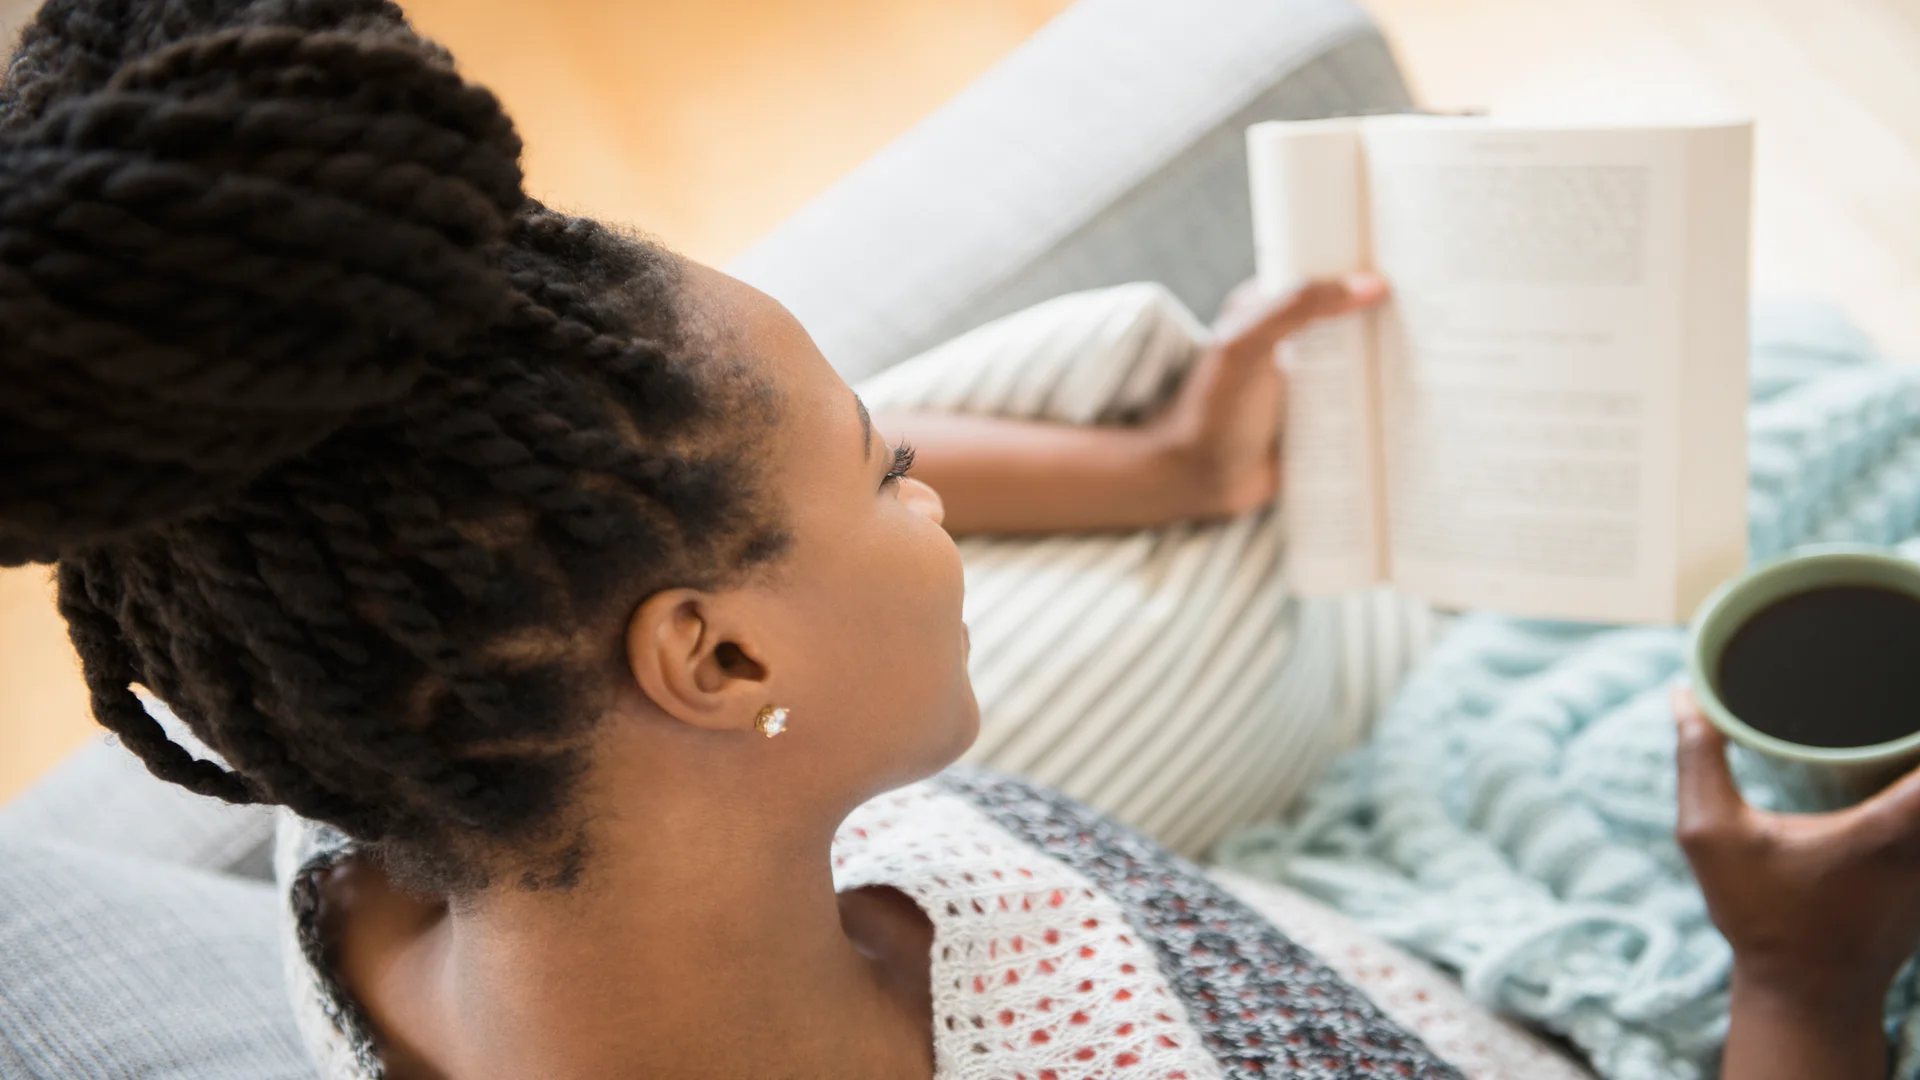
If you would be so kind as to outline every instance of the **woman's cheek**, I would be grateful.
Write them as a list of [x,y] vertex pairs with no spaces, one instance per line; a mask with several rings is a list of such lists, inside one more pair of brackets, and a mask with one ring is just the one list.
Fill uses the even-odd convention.
[[929,610],[937,620],[929,629],[936,637],[932,643],[933,655],[943,658],[946,678],[946,693],[950,698],[956,694],[972,710],[973,696],[967,669],[970,651],[968,630],[963,620],[965,584],[964,568],[956,546],[943,530],[932,545],[929,563],[935,577],[930,593]]
[[895,641],[889,652],[904,666],[917,672],[916,684],[920,693],[933,694],[948,674],[961,634],[959,599],[963,590],[957,553],[936,524],[920,520],[894,534],[887,550],[873,553],[867,564],[888,595],[883,602],[890,611],[885,621]]
[[936,628],[947,634],[949,642],[964,636],[962,618],[965,582],[963,564],[955,542],[939,526],[933,526],[927,539],[924,561],[928,576],[926,591],[929,609],[939,621]]

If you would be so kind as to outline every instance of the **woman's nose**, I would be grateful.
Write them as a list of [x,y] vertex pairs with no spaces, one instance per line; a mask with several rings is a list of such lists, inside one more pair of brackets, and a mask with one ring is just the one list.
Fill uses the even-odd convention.
[[944,503],[936,490],[924,482],[911,478],[902,478],[901,483],[900,498],[916,511],[924,514],[938,525],[944,521]]

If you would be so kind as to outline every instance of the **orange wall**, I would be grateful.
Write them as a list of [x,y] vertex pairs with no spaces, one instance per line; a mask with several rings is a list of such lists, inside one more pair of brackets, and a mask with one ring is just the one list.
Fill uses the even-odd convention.
[[958,90],[1065,6],[1066,0],[725,0],[667,4],[548,0],[536,6],[504,0],[419,0],[408,7],[419,29],[451,47],[467,74],[498,91],[523,130],[530,188],[552,203],[639,226],[697,259],[723,262]]

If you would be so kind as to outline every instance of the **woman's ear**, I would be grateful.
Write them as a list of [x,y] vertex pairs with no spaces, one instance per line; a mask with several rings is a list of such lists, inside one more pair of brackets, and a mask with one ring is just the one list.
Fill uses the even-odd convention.
[[708,730],[750,729],[760,709],[770,700],[766,686],[769,674],[759,642],[743,612],[727,598],[684,588],[656,593],[641,604],[629,622],[626,635],[626,652],[631,675],[648,698],[671,718]]

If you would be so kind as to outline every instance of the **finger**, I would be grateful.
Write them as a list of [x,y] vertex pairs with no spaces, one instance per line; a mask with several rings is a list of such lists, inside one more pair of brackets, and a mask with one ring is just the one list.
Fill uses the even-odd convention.
[[1854,809],[1861,826],[1878,833],[1882,840],[1920,842],[1920,768],[1907,773],[1893,784]]
[[1213,324],[1216,330],[1239,327],[1248,313],[1263,307],[1265,302],[1257,276],[1243,281],[1231,289],[1220,305]]
[[1690,691],[1677,686],[1670,697],[1677,725],[1678,808],[1677,831],[1681,838],[1713,831],[1738,819],[1745,812],[1745,803],[1735,783],[1727,761],[1725,736],[1706,719]]
[[1387,286],[1383,278],[1371,272],[1360,272],[1343,278],[1314,280],[1289,294],[1271,302],[1251,316],[1245,324],[1231,329],[1222,343],[1229,352],[1265,357],[1284,338],[1316,320],[1350,313],[1377,304],[1387,295]]
[[1274,299],[1255,309],[1247,321],[1229,332],[1227,344],[1232,348],[1248,348],[1267,352],[1282,339],[1318,319],[1349,313],[1379,302],[1387,293],[1384,279],[1368,271],[1340,278],[1319,279],[1309,282],[1290,293]]

